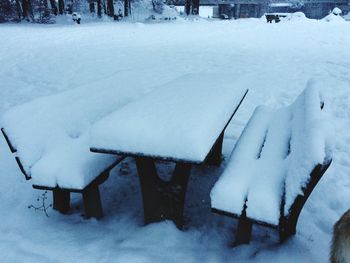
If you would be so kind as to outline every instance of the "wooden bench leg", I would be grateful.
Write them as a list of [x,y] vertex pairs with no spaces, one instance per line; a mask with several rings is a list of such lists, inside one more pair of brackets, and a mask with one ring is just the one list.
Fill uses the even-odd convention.
[[222,158],[222,148],[223,144],[224,132],[222,132],[218,138],[206,159],[206,164],[219,166],[221,164]]
[[326,162],[328,163],[322,164],[318,164],[313,170],[310,175],[310,179],[306,185],[303,190],[303,194],[299,194],[295,199],[290,209],[288,216],[284,217],[280,220],[279,230],[280,242],[287,240],[290,237],[296,234],[296,228],[299,216],[301,212],[304,205],[319,181],[330,165],[331,161]]
[[237,246],[243,244],[249,244],[250,242],[252,230],[252,222],[246,217],[245,212],[244,212],[239,219],[238,226],[238,228],[236,234],[235,246]]
[[65,190],[58,189],[54,189],[53,192],[53,209],[57,210],[62,213],[64,214],[68,212],[70,208],[70,192]]
[[83,190],[83,197],[85,213],[86,218],[90,218],[93,217],[97,219],[103,218],[103,214],[99,189],[98,185],[92,185],[90,186],[89,186]]
[[296,234],[296,221],[294,225],[294,223],[289,225],[287,224],[282,227],[280,225],[279,234],[279,238],[281,243],[287,240],[291,236]]
[[191,165],[183,163],[177,163],[172,178],[169,182],[163,181],[158,175],[156,169],[154,159],[144,157],[140,157],[136,159],[137,168],[140,180],[143,199],[144,216],[145,224],[168,219],[173,221],[180,230],[183,226],[183,215],[185,196],[187,187],[188,179],[190,175]]

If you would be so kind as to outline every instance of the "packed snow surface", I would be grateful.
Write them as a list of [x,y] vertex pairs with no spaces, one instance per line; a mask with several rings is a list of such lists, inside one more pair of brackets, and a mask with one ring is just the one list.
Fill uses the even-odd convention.
[[242,87],[234,86],[234,79],[222,74],[190,74],[177,79],[155,90],[144,97],[131,103],[116,111],[94,124],[91,133],[91,148],[127,153],[160,157],[166,159],[177,159],[200,163],[204,160],[236,109],[237,109],[247,90]]
[[[78,88],[89,90],[96,87],[130,92],[130,99],[138,99],[140,89],[146,88],[148,92],[184,75],[195,73],[205,74],[231,74],[232,88],[249,88],[249,93],[230,124],[224,138],[224,160],[221,167],[193,166],[185,202],[185,231],[180,231],[169,221],[144,226],[141,194],[135,165],[133,159],[128,159],[115,169],[100,189],[105,217],[99,221],[82,219],[83,203],[80,195],[72,195],[72,209],[68,215],[62,215],[48,207],[49,218],[43,212],[26,208],[30,205],[41,205],[36,200],[43,192],[31,189],[32,182],[25,180],[4,140],[0,138],[0,262],[229,262],[328,262],[328,257],[332,226],[349,207],[350,193],[350,51],[350,28],[348,23],[330,23],[315,20],[287,21],[271,25],[260,19],[242,19],[229,21],[211,21],[199,20],[160,24],[120,23],[98,23],[62,25],[0,25],[0,116],[13,107],[43,97]],[[312,77],[326,102],[323,112],[330,116],[330,124],[335,128],[333,162],[311,195],[300,216],[296,235],[281,246],[277,243],[279,234],[267,228],[254,227],[251,245],[230,248],[237,226],[237,220],[211,213],[209,192],[225,168],[232,149],[257,105],[264,105],[275,110],[290,105],[301,92]],[[161,163],[157,167],[161,176],[166,178],[173,168],[171,164]],[[51,193],[47,193],[47,204],[52,203]],[[57,158],[57,166],[63,160]]]
[[297,21],[303,21],[308,19],[303,12],[297,12],[293,13],[287,16],[287,20],[294,21],[294,22]]
[[247,217],[278,226],[282,196],[285,198],[284,215],[288,215],[290,208],[298,194],[303,194],[302,189],[309,180],[309,176],[316,165],[324,163],[331,158],[329,148],[323,127],[326,120],[322,117],[320,96],[316,87],[310,83],[305,90],[291,106],[274,111],[264,106],[258,106],[237,143],[225,171],[211,192],[212,207],[237,215],[241,214],[245,203],[247,207],[246,211]]
[[323,21],[330,22],[337,22],[337,23],[341,22],[345,22],[345,19],[343,17],[332,12],[333,13],[331,13],[322,19]]
[[342,10],[340,8],[336,7],[332,10],[333,15],[334,14],[337,15],[341,15],[342,14]]

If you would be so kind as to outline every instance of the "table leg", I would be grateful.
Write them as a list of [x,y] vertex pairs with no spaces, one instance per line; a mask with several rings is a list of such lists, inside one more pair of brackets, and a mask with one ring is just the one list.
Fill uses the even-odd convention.
[[222,148],[223,144],[224,132],[222,132],[216,141],[206,159],[205,163],[209,165],[214,165],[218,166],[221,164],[222,158]]
[[57,210],[62,213],[64,214],[68,212],[70,208],[70,192],[68,191],[57,188],[56,188],[54,189],[53,190],[53,209]]
[[143,198],[144,216],[145,224],[168,219],[173,221],[180,230],[183,226],[183,214],[186,190],[191,168],[191,164],[183,163],[177,163],[171,179],[168,183],[159,177],[156,169],[155,162],[152,158],[144,157],[137,157],[136,160],[137,168],[140,180]]
[[92,217],[97,219],[101,219],[103,217],[103,213],[100,195],[99,188],[98,184],[93,184],[86,187],[83,192],[83,200],[84,204],[85,216],[86,218],[90,218]]

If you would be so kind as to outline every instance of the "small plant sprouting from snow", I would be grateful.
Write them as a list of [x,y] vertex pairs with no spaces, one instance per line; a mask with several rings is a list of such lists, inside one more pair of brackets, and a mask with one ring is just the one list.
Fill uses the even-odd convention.
[[47,205],[46,203],[47,197],[47,191],[46,191],[42,194],[36,199],[38,204],[37,206],[33,205],[29,205],[28,208],[30,209],[34,209],[36,211],[43,211],[48,218],[49,216],[47,212],[50,207],[52,207],[52,204]]

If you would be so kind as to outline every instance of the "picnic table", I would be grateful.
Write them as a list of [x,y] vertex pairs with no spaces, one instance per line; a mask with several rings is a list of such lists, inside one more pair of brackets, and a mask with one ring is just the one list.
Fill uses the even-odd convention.
[[[181,229],[183,225],[183,211],[187,185],[192,165],[205,164],[220,165],[222,145],[225,129],[241,104],[248,91],[245,87],[237,87],[214,74],[194,74],[184,76],[162,87],[158,88],[144,97],[123,107],[107,116],[93,125],[90,135],[90,148],[92,152],[135,157],[142,192],[145,223],[155,222],[167,219],[171,220]],[[176,163],[172,178],[168,181],[162,180],[158,175],[156,168],[156,163],[159,159]]]

